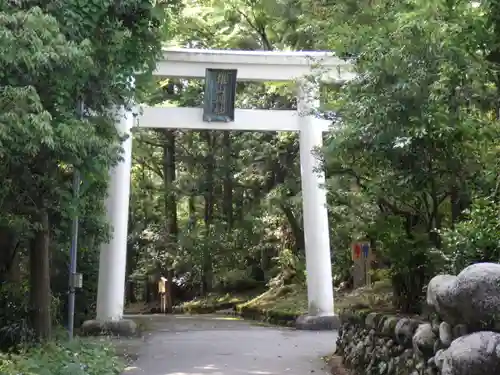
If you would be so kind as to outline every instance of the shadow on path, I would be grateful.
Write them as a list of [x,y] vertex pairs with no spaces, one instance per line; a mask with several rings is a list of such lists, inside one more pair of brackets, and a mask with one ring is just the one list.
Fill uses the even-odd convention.
[[335,350],[336,332],[324,331],[320,332],[298,331],[292,329],[260,326],[245,321],[218,315],[187,316],[158,315],[154,316],[130,317],[140,322],[144,321],[151,333],[140,350],[138,360],[127,368],[122,375],[306,375],[312,373],[320,375],[328,373],[326,366],[321,357],[331,354]]

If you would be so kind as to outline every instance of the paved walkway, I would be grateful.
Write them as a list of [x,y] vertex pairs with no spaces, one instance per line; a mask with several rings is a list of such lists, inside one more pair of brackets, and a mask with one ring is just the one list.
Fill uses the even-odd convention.
[[335,350],[336,332],[324,332],[297,331],[289,329],[259,326],[251,322],[215,315],[201,316],[158,316],[154,318],[154,332],[146,341],[140,351],[138,360],[125,371],[122,375],[306,375],[312,373],[323,375],[329,373],[321,357],[331,354]]

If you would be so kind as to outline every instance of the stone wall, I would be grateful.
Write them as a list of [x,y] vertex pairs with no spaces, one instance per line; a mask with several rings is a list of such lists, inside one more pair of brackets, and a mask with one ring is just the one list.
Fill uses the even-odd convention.
[[432,279],[427,288],[427,303],[432,310],[433,318],[426,321],[419,318],[402,317],[367,311],[346,311],[341,314],[342,323],[337,344],[337,355],[341,356],[346,367],[353,370],[354,375],[486,375],[500,374],[500,332],[500,302],[500,264],[478,263],[463,270],[458,276],[440,275]]

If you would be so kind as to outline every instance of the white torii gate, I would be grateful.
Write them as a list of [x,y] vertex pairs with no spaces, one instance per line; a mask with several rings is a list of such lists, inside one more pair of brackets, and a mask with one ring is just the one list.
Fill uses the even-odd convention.
[[[121,133],[129,134],[134,125],[145,128],[202,129],[264,131],[299,131],[301,175],[309,315],[313,318],[335,318],[334,309],[328,219],[326,204],[326,193],[322,186],[325,180],[324,175],[316,172],[319,162],[312,154],[313,148],[322,146],[322,137],[331,122],[317,118],[308,113],[319,104],[319,91],[316,85],[303,77],[316,72],[322,81],[345,81],[353,78],[349,64],[327,52],[281,52],[178,49],[164,49],[164,57],[158,62],[155,75],[162,77],[205,78],[206,68],[221,69],[237,69],[237,80],[242,81],[298,81],[298,110],[270,110],[236,109],[234,122],[224,123],[202,121],[203,108],[145,107],[141,116],[136,120],[131,112],[123,112],[116,126]],[[132,136],[123,143],[123,161],[113,169],[106,203],[107,215],[113,230],[111,241],[102,246],[100,256],[97,307],[97,320],[103,322],[121,320],[123,316],[126,267],[128,212],[129,208]]]

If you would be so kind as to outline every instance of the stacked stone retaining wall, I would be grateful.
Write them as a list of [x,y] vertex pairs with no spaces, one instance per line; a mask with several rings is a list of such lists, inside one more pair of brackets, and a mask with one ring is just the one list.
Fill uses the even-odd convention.
[[341,356],[344,364],[355,375],[489,375],[500,374],[500,314],[500,264],[480,263],[464,269],[458,276],[440,275],[432,279],[427,289],[427,302],[433,311],[432,319],[426,320],[367,311],[344,311],[341,315],[342,324],[337,343],[337,355]]

